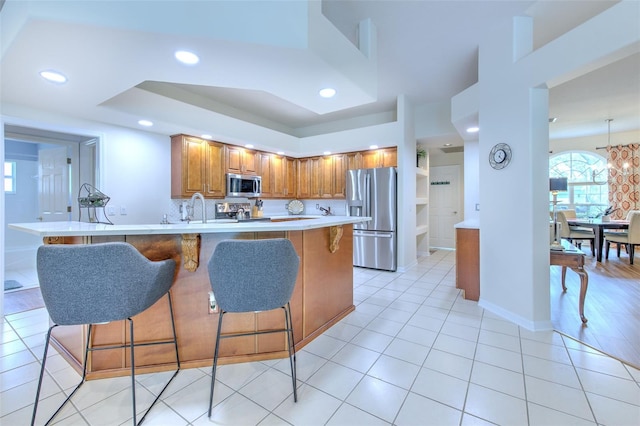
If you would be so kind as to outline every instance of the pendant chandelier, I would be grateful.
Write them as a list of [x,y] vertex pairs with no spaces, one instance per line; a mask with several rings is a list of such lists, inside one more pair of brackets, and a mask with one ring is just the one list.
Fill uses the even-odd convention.
[[[607,172],[606,176],[612,177],[616,174],[620,174],[624,176],[629,175],[630,171],[630,166],[628,162],[624,162],[622,166],[622,170],[618,170],[613,167],[612,162],[608,160],[606,168]],[[606,148],[608,156],[610,156],[611,148],[611,122],[614,120],[610,118],[605,120],[607,123],[608,130],[607,131],[607,144]],[[598,176],[601,175],[604,169],[599,171],[592,170],[592,182],[597,184],[602,185],[607,183],[607,181],[597,181]]]

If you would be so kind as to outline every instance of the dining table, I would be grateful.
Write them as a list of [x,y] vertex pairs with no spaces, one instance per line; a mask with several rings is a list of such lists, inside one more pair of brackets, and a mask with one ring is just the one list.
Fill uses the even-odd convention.
[[629,225],[629,221],[625,220],[602,220],[602,218],[567,218],[567,221],[570,226],[576,226],[590,228],[594,230],[595,238],[595,246],[596,260],[600,263],[602,260],[602,254],[604,242],[604,229],[628,229]]

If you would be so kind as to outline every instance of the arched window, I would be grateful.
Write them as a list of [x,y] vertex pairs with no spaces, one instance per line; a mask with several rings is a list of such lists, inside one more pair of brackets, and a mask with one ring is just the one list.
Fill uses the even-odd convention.
[[575,209],[577,217],[586,218],[599,216],[608,206],[607,163],[605,158],[593,153],[587,152],[574,151],[557,154],[550,157],[549,162],[549,177],[568,177],[568,191],[558,193],[558,209]]

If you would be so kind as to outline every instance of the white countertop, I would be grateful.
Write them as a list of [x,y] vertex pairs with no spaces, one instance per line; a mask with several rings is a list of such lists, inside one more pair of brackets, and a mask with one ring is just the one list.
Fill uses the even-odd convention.
[[271,219],[282,219],[305,218],[305,220],[294,220],[277,222],[265,221],[245,221],[233,222],[225,221],[221,222],[211,221],[207,223],[146,224],[136,225],[116,225],[70,221],[66,222],[50,222],[16,223],[7,225],[12,229],[25,232],[42,237],[69,236],[135,235],[155,235],[168,234],[246,232],[277,231],[296,231],[363,222],[370,220],[369,217],[334,216],[288,215],[290,216],[270,216]]
[[468,229],[479,229],[479,220],[475,219],[471,219],[473,220],[468,220],[454,224],[454,228],[459,229],[457,228]]

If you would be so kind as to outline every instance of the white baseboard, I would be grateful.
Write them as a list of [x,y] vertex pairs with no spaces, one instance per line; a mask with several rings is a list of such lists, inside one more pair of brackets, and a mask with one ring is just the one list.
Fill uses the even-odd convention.
[[484,300],[480,297],[478,304],[479,306],[524,328],[530,331],[550,331],[554,329],[551,320],[539,321],[532,321],[498,306]]

